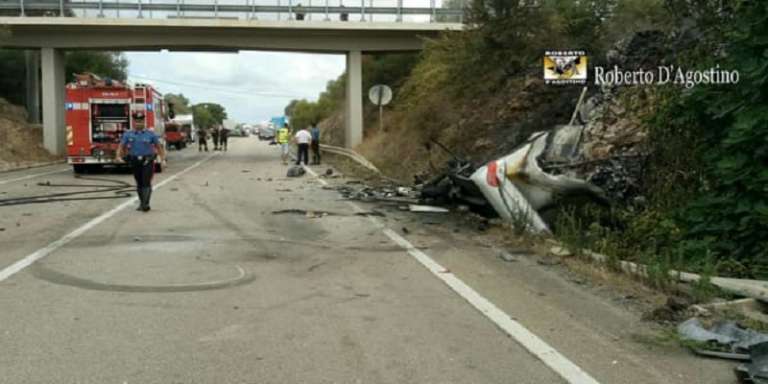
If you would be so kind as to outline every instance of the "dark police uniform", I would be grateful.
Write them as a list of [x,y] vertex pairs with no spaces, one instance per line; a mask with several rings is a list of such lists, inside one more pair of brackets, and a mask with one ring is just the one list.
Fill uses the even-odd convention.
[[150,208],[149,203],[152,190],[151,182],[154,174],[154,161],[157,156],[155,152],[155,147],[159,142],[157,135],[154,132],[146,130],[131,130],[124,133],[121,140],[121,144],[127,148],[127,160],[133,171],[140,203],[139,210],[148,211]]
[[228,141],[229,131],[230,130],[226,128],[222,128],[219,133],[219,146],[220,150],[227,151]]

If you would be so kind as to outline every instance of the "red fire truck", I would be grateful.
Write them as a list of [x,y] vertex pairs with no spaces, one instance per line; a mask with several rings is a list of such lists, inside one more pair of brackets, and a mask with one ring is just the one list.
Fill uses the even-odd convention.
[[[92,167],[115,166],[121,165],[115,161],[115,153],[123,133],[135,126],[143,125],[147,129],[154,131],[159,137],[163,138],[166,108],[161,94],[150,85],[144,84],[137,84],[131,87],[121,82],[100,78],[92,74],[76,74],[76,80],[66,86],[66,130],[68,163],[73,165],[74,172],[81,173]],[[162,172],[162,164],[158,162],[155,166],[158,172]]]

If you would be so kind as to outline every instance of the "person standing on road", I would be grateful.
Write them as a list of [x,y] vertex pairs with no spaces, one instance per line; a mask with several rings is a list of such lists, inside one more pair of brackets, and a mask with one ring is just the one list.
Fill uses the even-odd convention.
[[317,123],[313,122],[310,129],[311,139],[312,163],[314,165],[320,165],[320,131],[318,127],[317,128]]
[[284,165],[288,164],[290,134],[288,123],[285,123],[283,127],[277,130],[276,139],[277,144],[281,146],[281,158]]
[[230,131],[228,128],[222,126],[219,135],[219,140],[220,150],[227,152],[228,141],[228,138]]
[[208,135],[208,133],[206,129],[202,127],[200,127],[197,132],[198,140],[198,149],[200,153],[204,148],[205,152],[209,151],[207,143]]
[[[151,182],[154,174],[155,160],[161,163],[165,160],[165,149],[154,132],[144,129],[144,124],[135,124],[134,129],[124,133],[122,137],[116,153],[117,162],[128,162],[132,169],[136,184],[137,192],[140,202],[140,206],[136,209],[145,212],[150,211],[150,201],[152,190]],[[143,119],[143,115],[139,114],[133,117],[136,119]]]
[[215,151],[219,150],[219,145],[220,133],[219,126],[217,125],[213,127],[212,132],[212,136],[214,148],[214,152]]
[[310,132],[305,128],[297,132],[293,140],[298,144],[297,158],[296,165],[300,165],[303,159],[304,165],[308,165],[308,157],[309,147],[312,141],[312,136]]

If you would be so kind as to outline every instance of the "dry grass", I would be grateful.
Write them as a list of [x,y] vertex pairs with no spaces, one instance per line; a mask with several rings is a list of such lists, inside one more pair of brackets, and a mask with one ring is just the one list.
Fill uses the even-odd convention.
[[42,128],[37,125],[32,125],[26,122],[27,114],[23,108],[10,104],[0,98],[0,170],[5,170],[52,161],[60,158],[50,154],[42,145]]

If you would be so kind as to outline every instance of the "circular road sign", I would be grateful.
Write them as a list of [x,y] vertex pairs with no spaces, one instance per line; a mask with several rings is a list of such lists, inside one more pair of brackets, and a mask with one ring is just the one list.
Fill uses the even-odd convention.
[[392,92],[391,88],[386,85],[375,85],[369,89],[369,98],[373,104],[379,106],[383,106],[388,104],[392,99]]

